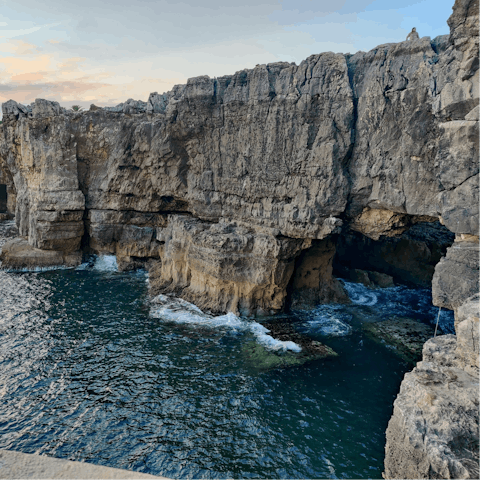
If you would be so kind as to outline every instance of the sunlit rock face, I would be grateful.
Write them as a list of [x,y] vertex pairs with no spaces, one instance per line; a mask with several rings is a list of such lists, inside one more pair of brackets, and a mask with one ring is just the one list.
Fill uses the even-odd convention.
[[[326,53],[311,56],[299,65],[280,62],[218,78],[196,77],[164,94],[153,93],[147,102],[129,100],[116,107],[102,109],[94,106],[88,112],[68,112],[56,103],[38,99],[29,107],[11,101],[4,103],[0,161],[1,169],[16,197],[16,219],[21,234],[32,248],[60,252],[59,258],[85,251],[116,253],[120,268],[133,268],[146,259],[163,263],[154,270],[163,272],[160,283],[191,298],[195,290],[213,310],[274,311],[284,308],[287,292],[298,257],[316,241],[331,239],[347,227],[374,240],[400,235],[418,222],[439,220],[456,235],[478,235],[478,40],[474,2],[457,2],[449,22],[452,35],[383,45],[370,51],[347,55]],[[215,225],[234,224],[240,244],[249,235],[256,246],[254,255],[247,248],[243,261],[262,282],[237,290],[222,283],[225,270],[209,264],[208,256],[199,263],[188,253],[199,240],[174,230],[179,215],[189,217],[207,232]],[[323,302],[341,297],[341,290],[328,273],[336,247],[323,250],[321,261],[316,255],[305,255],[325,271],[315,279],[311,297]],[[176,237],[189,270],[209,272],[208,281],[201,280],[203,290],[166,272],[179,261],[162,237],[165,231]],[[219,227],[214,237],[223,239],[209,246],[213,256],[222,255],[232,233]],[[258,248],[263,237],[274,245],[294,245],[287,259],[283,248]],[[229,282],[238,286],[236,266]]]

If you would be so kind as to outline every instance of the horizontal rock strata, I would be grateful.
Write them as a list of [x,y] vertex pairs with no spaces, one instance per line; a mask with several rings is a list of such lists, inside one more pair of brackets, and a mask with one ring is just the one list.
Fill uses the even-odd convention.
[[[87,112],[66,111],[58,103],[38,99],[29,107],[10,101],[3,104],[3,123],[0,129],[0,176],[8,187],[20,234],[32,249],[28,258],[45,262],[38,251],[57,252],[54,260],[79,258],[79,251],[116,254],[123,270],[149,262],[154,286],[174,290],[213,311],[268,312],[307,301],[338,301],[345,295],[331,274],[334,243],[343,226],[375,241],[404,234],[414,224],[439,220],[455,235],[478,235],[478,41],[476,0],[457,0],[450,21],[450,36],[381,45],[372,50],[351,55],[328,53],[312,55],[298,65],[279,61],[219,78],[196,77],[164,94],[152,93],[147,102],[129,100],[115,107],[101,108],[94,106]],[[12,265],[17,257],[7,244],[2,257]],[[294,290],[303,290],[297,299],[289,297]],[[411,274],[414,279],[423,275],[419,269]],[[172,273],[179,267],[183,274]]]
[[[2,209],[15,214],[20,237],[4,244],[1,257],[4,267],[17,268],[80,263],[81,252],[116,254],[122,270],[148,265],[152,292],[172,291],[209,311],[263,314],[310,302],[347,300],[342,289],[331,273],[339,234],[339,263],[356,270],[355,275],[372,284],[390,284],[391,278],[425,286],[433,276],[434,304],[455,310],[457,337],[445,336],[426,343],[423,360],[405,378],[387,434],[386,477],[391,478],[479,478],[473,463],[478,453],[478,353],[478,319],[471,298],[478,290],[479,180],[479,113],[478,0],[456,0],[449,23],[450,35],[382,45],[370,51],[346,55],[330,53],[312,55],[298,65],[279,61],[219,78],[196,77],[164,94],[152,93],[147,102],[130,99],[115,107],[92,107],[86,112],[65,111],[58,103],[38,99],[29,107],[10,100],[2,105],[3,122],[0,128],[0,185],[7,187]],[[439,221],[456,239],[429,241],[426,224]],[[349,262],[349,244],[379,256],[374,264]],[[446,256],[433,268],[447,246]]]

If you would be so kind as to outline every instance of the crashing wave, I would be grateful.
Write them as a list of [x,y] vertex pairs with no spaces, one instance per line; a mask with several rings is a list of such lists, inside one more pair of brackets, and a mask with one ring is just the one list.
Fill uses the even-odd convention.
[[191,324],[211,327],[213,328],[224,327],[237,331],[250,332],[255,336],[256,340],[266,348],[271,350],[284,352],[289,350],[295,352],[299,352],[303,349],[293,341],[280,341],[267,334],[271,331],[259,323],[240,318],[231,312],[224,315],[214,316],[203,313],[198,307],[184,300],[164,295],[159,295],[152,300],[153,305],[150,311],[150,315],[155,318],[185,324]]

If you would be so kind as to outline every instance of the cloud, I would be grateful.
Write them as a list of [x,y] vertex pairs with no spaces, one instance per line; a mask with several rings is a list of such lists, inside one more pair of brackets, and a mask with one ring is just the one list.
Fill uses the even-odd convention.
[[116,70],[111,70],[92,64],[84,57],[67,57],[63,55],[45,53],[43,49],[29,42],[11,39],[2,44],[0,51],[4,53],[0,58],[0,103],[12,99],[24,104],[29,104],[37,98],[44,98],[58,101],[63,105],[68,107],[74,104],[80,104],[87,108],[91,102],[101,106],[118,104],[130,97],[146,99],[151,91],[169,91],[175,84],[185,82],[186,78],[176,76],[174,72],[158,69],[163,76],[156,77],[138,74],[138,72],[151,70],[151,66],[142,61],[130,62],[116,66]]
[[379,44],[403,40],[413,26],[418,26],[421,35],[433,36],[449,32],[446,22],[454,0],[300,0],[244,0],[240,3],[223,0],[84,0],[80,3],[69,0],[0,0],[0,101],[12,99],[28,103],[39,97],[54,99],[62,103],[115,105],[130,97],[146,100],[151,91],[163,92],[195,75],[222,76],[260,64],[282,60],[299,63],[311,54],[327,51],[354,53],[359,50],[369,50]]

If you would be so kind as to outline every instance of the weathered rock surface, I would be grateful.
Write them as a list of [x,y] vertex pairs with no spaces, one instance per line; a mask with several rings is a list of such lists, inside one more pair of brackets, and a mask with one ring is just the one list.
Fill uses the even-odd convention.
[[356,269],[338,268],[338,275],[345,279],[355,283],[361,283],[366,286],[372,288],[385,288],[392,287],[395,285],[392,277],[383,273],[375,271],[368,271],[360,269]]
[[461,305],[470,297],[479,291],[479,242],[478,237],[470,236],[464,239],[460,237],[456,239],[452,247],[448,248],[446,256],[436,265],[432,285],[433,303],[438,306],[444,307],[453,310],[457,308]]
[[[67,111],[54,102],[38,99],[29,107],[11,101],[3,103],[3,122],[0,128],[0,175],[8,189],[8,209],[14,207],[20,238],[3,246],[2,262],[14,268],[78,262],[79,250],[116,253],[124,270],[148,262],[152,292],[173,291],[211,312],[266,313],[280,311],[288,301],[341,301],[342,292],[332,275],[333,244],[342,227],[406,253],[416,258],[407,269],[392,260],[392,250],[382,253],[387,276],[410,275],[412,283],[426,284],[439,251],[411,237],[405,245],[400,242],[422,222],[440,221],[457,239],[436,268],[432,284],[435,304],[456,310],[457,337],[444,336],[426,343],[423,361],[405,378],[387,434],[386,476],[392,478],[479,478],[474,462],[479,449],[468,442],[478,440],[478,376],[473,375],[478,346],[474,308],[468,299],[478,291],[479,179],[479,109],[478,0],[456,0],[449,22],[451,35],[383,45],[352,55],[325,53],[311,56],[299,65],[280,62],[218,78],[196,77],[164,94],[153,93],[146,102],[130,100],[115,107],[76,113]],[[351,266],[369,273],[378,268]]]
[[393,347],[398,354],[406,360],[414,364],[421,359],[423,346],[434,334],[434,328],[430,325],[425,324],[410,318],[392,317],[383,321],[377,322],[364,322],[363,328],[367,334],[375,340],[379,341]]
[[150,286],[153,293],[161,291],[175,291],[182,297],[203,309],[212,312],[221,312],[230,311],[243,314],[267,314],[277,312],[283,308],[287,286],[294,268],[294,259],[305,246],[302,240],[274,236],[270,231],[261,232],[240,224],[223,222],[213,224],[185,216],[173,215],[168,218],[168,227],[157,230],[157,241],[163,242],[161,254],[162,259],[160,268],[150,270]]
[[2,247],[0,255],[1,267],[8,269],[28,269],[43,268],[55,266],[75,266],[80,265],[82,258],[82,253],[79,251],[65,254],[57,250],[42,250],[31,246],[25,238],[17,237],[4,243]]
[[13,238],[18,236],[18,228],[13,220],[6,219],[2,219],[0,215],[0,255],[3,245],[9,240],[7,239]]
[[298,308],[303,309],[319,303],[348,303],[350,300],[341,283],[332,275],[333,269],[333,259],[336,251],[335,246],[335,242],[331,237],[323,240],[313,240],[311,247],[302,251],[295,261],[294,271],[290,281],[289,288],[290,292],[289,301],[289,307],[294,309]]
[[138,479],[165,480],[169,480],[164,477],[155,476],[131,471],[113,468],[81,462],[65,460],[42,455],[26,454],[25,453],[2,449],[0,452],[0,479],[46,479],[50,480],[55,479],[83,480],[92,479],[127,479],[134,480]]
[[[325,254],[320,262],[314,243],[340,233],[343,224],[373,239],[400,235],[417,222],[439,219],[456,235],[478,235],[478,31],[477,0],[457,0],[450,20],[451,36],[390,44],[353,55],[326,53],[311,56],[299,65],[280,62],[214,79],[204,76],[194,78],[164,94],[152,93],[147,102],[128,100],[116,107],[78,112],[65,111],[55,102],[38,100],[26,107],[11,101],[5,103],[0,145],[0,168],[16,196],[16,218],[19,230],[33,248],[69,256],[80,249],[118,254],[121,268],[131,268],[149,259],[165,262],[153,270],[161,273],[159,283],[213,310],[276,311],[282,308],[292,281],[305,291],[303,297],[325,301],[339,299],[343,294],[331,275],[331,263]],[[224,259],[233,234],[241,245],[249,239],[238,268]],[[178,215],[187,215],[203,233],[188,234]],[[163,228],[172,233],[172,248],[158,238]],[[247,228],[249,233],[225,231],[226,224]],[[205,258],[196,259],[194,250],[209,252]],[[251,282],[242,282],[243,271],[253,275]],[[185,275],[168,274],[181,265]],[[306,270],[291,279],[296,267]],[[187,248],[181,255],[173,245]],[[310,265],[296,262],[302,256]],[[226,279],[226,270],[231,269],[231,280]]]
[[418,363],[412,372],[406,374],[394,405],[394,412],[388,426],[385,465],[385,478],[479,478],[479,332],[480,296],[477,291],[473,296],[465,300],[455,311],[455,325],[456,335],[448,335],[437,337],[426,342],[423,348],[423,361]]
[[300,352],[294,352],[290,350],[284,351],[275,351],[268,348],[256,341],[247,342],[242,348],[246,363],[252,368],[260,370],[266,370],[274,368],[284,368],[302,365],[310,361],[335,357],[339,355],[333,349],[305,335],[298,333],[292,325],[291,321],[283,321],[280,317],[273,320],[267,320],[261,324],[268,329],[270,335],[277,340],[288,342],[293,342],[302,348]]

